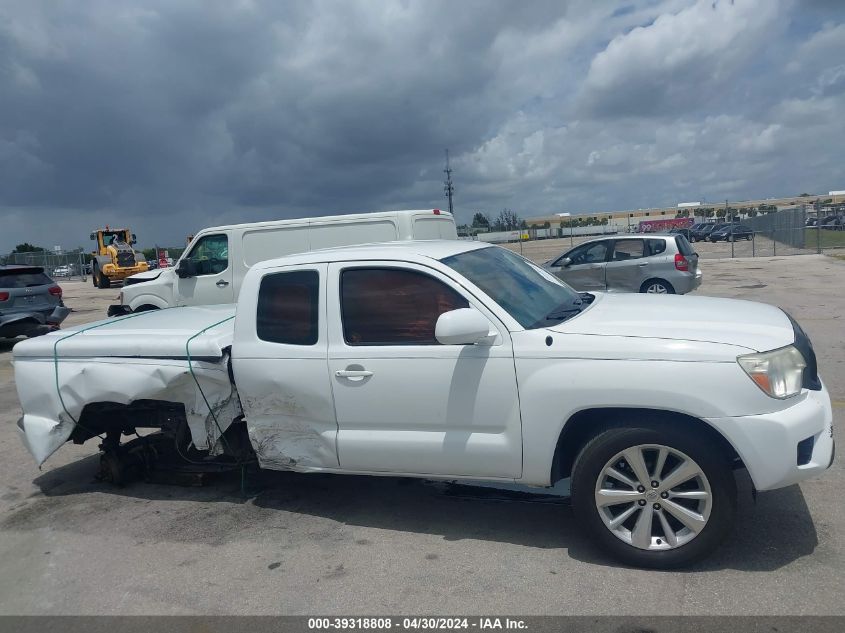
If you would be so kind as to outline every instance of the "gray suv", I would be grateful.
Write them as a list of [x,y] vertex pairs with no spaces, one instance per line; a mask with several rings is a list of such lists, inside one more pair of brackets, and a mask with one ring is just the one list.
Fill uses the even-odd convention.
[[702,275],[698,265],[698,256],[683,235],[650,234],[646,236],[619,236],[592,240],[581,244],[565,252],[557,258],[544,263],[543,267],[577,290],[582,291],[639,292],[666,294],[685,294],[697,288],[701,283]]
[[60,324],[71,311],[63,305],[61,288],[45,273],[43,268],[30,266],[0,266],[0,338],[14,338],[20,336],[37,336],[58,328]]

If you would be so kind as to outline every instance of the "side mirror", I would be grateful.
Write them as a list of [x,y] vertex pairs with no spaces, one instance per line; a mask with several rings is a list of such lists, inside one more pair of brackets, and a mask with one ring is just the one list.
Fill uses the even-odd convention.
[[137,243],[137,239],[135,234],[133,233],[131,236],[131,241],[130,243],[134,245],[135,244]]
[[91,233],[89,237],[89,239],[93,241],[97,239],[97,237],[96,233]]
[[567,257],[564,257],[558,261],[558,265],[561,267],[565,267],[569,266],[572,262],[571,258]]
[[178,277],[185,278],[195,277],[197,274],[197,270],[196,263],[189,259],[184,259],[179,261],[175,271]]
[[435,338],[443,345],[472,345],[484,342],[490,339],[490,321],[476,310],[471,308],[461,308],[441,314],[436,322],[435,331]]

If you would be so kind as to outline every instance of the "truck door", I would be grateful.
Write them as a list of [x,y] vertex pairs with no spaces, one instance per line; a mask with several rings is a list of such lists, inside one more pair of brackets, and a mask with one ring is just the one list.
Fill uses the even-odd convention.
[[251,443],[262,467],[304,471],[338,467],[336,447],[337,424],[326,365],[327,343],[325,316],[325,291],[326,263],[298,267],[285,267],[269,270],[257,281],[251,280],[240,296],[232,355],[235,378]]
[[205,305],[230,303],[234,302],[233,283],[233,267],[229,252],[229,242],[226,233],[204,235],[193,242],[187,255],[182,257],[195,265],[196,275],[185,278],[177,278],[174,291],[175,306],[191,305]]
[[[473,297],[463,292],[438,271],[420,265],[391,262],[349,263],[330,264],[328,281],[329,367],[338,425],[338,455],[341,469],[357,471],[520,478],[522,470],[521,426],[512,345],[507,329]],[[445,311],[468,307],[479,309],[489,320],[496,339],[493,345],[440,345],[433,336],[437,317]]]

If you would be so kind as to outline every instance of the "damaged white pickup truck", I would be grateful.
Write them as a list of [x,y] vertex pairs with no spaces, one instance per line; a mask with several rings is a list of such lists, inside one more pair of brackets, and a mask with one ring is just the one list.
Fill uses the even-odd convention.
[[[711,551],[730,531],[738,498],[732,469],[744,466],[759,491],[787,486],[825,471],[834,457],[830,398],[818,376],[812,346],[800,327],[779,308],[750,302],[689,296],[580,294],[526,260],[502,248],[472,242],[434,241],[396,243],[325,250],[258,263],[247,273],[237,306],[171,308],[97,323],[19,343],[14,349],[16,382],[24,414],[19,424],[25,443],[40,465],[66,441],[82,442],[102,434],[106,469],[132,454],[144,465],[170,449],[192,464],[255,462],[268,469],[516,482],[543,487],[570,476],[573,506],[587,532],[612,554],[632,565],[659,567],[683,566]],[[144,428],[161,429],[138,440],[121,445],[121,438]]]

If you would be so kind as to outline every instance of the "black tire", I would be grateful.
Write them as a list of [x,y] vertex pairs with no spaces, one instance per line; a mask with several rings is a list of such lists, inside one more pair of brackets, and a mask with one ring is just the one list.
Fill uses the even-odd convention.
[[675,294],[675,290],[671,284],[667,281],[662,279],[654,278],[650,279],[643,283],[640,289],[640,293],[648,293],[648,289],[652,286],[657,285],[662,285],[666,290],[665,294]]
[[[687,566],[712,552],[726,537],[732,529],[736,512],[736,483],[729,458],[722,447],[707,435],[695,429],[691,429],[681,421],[671,423],[642,420],[631,421],[635,426],[613,428],[603,431],[584,446],[576,459],[571,476],[571,489],[572,505],[582,529],[605,551],[624,563],[636,567],[667,569]],[[608,461],[625,449],[644,444],[662,445],[683,452],[698,464],[708,481],[712,498],[712,506],[705,528],[690,541],[673,549],[655,550],[639,549],[616,536],[603,522],[595,503],[595,489],[601,473]]]
[[103,275],[98,266],[95,266],[94,269],[93,279],[96,286],[101,289],[106,289],[110,288],[110,281],[107,277]]

